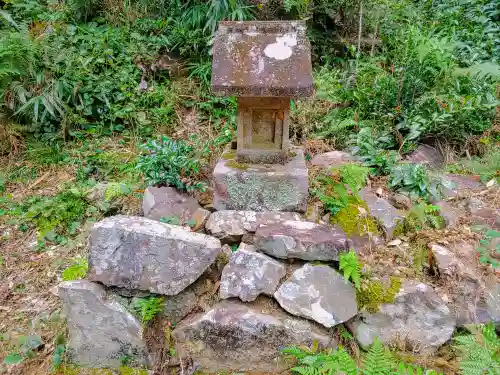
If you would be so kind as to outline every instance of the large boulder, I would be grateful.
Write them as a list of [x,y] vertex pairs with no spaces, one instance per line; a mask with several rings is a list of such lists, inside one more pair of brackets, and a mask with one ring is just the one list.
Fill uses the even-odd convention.
[[473,224],[478,225],[486,225],[492,228],[496,229],[500,229],[500,209],[494,208],[477,198],[471,197],[465,201],[467,208],[467,210],[470,214],[469,218]]
[[206,224],[206,230],[213,236],[220,239],[224,243],[228,243],[233,244],[241,242],[244,235],[253,234],[257,230],[258,226],[268,224],[289,220],[301,220],[301,216],[297,213],[291,212],[272,212],[268,211],[264,212],[228,210],[224,210],[215,212],[210,216]]
[[231,371],[253,371],[275,373],[287,368],[286,364],[280,363],[280,351],[284,346],[299,345],[311,346],[316,341],[321,349],[335,346],[335,341],[323,330],[304,320],[292,317],[285,313],[278,310],[266,313],[256,306],[252,306],[235,301],[223,301],[207,312],[186,320],[179,324],[173,333],[177,343],[176,349],[181,356],[189,356],[204,370],[208,372]]
[[291,278],[282,284],[273,296],[285,310],[294,315],[311,319],[329,328],[344,322],[353,317],[357,312],[356,293],[355,288],[338,273],[327,265],[316,265],[306,264],[292,274]]
[[453,207],[451,204],[446,201],[441,200],[434,203],[434,205],[439,207],[439,214],[443,219],[447,227],[451,227],[456,225],[462,216],[466,215],[466,213],[457,208]]
[[458,241],[444,246],[434,243],[429,244],[429,248],[433,256],[433,264],[438,274],[441,281],[436,289],[437,294],[442,295],[443,299],[447,301],[448,306],[455,316],[458,326],[463,326],[469,324],[486,323],[494,318],[495,312],[493,307],[495,303],[490,292],[495,288],[485,284],[481,277],[483,271],[479,270],[475,250],[476,243],[472,242]]
[[485,188],[485,186],[480,180],[478,176],[463,175],[451,174],[446,174],[444,178],[447,181],[447,185],[452,185],[449,187],[443,187],[442,191],[444,198],[455,197],[460,194],[467,191],[479,191]]
[[388,344],[392,342],[403,343],[411,350],[422,353],[431,353],[450,339],[455,327],[455,319],[449,308],[430,286],[418,282],[404,281],[400,290],[396,296],[393,303],[382,304],[376,313],[363,312],[347,324],[362,347],[366,347],[372,344],[377,336],[383,343]]
[[89,279],[108,285],[143,290],[148,290],[154,293],[169,295],[176,295],[196,280],[215,260],[217,255],[220,251],[221,245],[218,239],[203,234],[191,232],[181,227],[162,223],[142,217],[115,216],[107,218],[95,224],[91,230],[89,242],[90,247],[89,262]]
[[442,167],[445,161],[443,154],[439,150],[434,147],[425,144],[421,144],[409,155],[404,159],[412,163],[422,164],[427,166],[431,169],[438,169]]
[[348,251],[351,245],[351,243],[341,229],[335,226],[301,221],[290,221],[292,220],[265,225],[261,225],[257,230],[255,236],[254,245],[261,251],[278,258],[297,258],[305,260],[320,260],[325,261],[338,260],[340,253]]
[[220,285],[220,297],[224,299],[232,297],[238,297],[243,301],[253,301],[261,294],[272,296],[276,289],[281,278],[285,276],[286,270],[284,265],[277,261],[261,253],[256,252],[254,247],[250,245],[241,244],[238,250],[232,255],[229,264],[223,269]]
[[119,368],[121,364],[121,358],[126,357],[131,360],[131,365],[147,366],[151,364],[151,360],[147,352],[146,346],[143,340],[143,332],[141,324],[120,304],[108,295],[101,285],[82,280],[77,281],[68,281],[60,284],[58,294],[62,301],[67,320],[69,334],[68,349],[69,361],[83,367],[100,368]]
[[373,193],[367,188],[360,191],[360,196],[366,203],[369,209],[371,215],[377,220],[384,230],[386,235],[387,239],[392,239],[394,231],[398,224],[403,218],[398,210],[393,206],[386,200],[377,196]]
[[142,207],[144,215],[147,218],[159,221],[162,218],[176,218],[182,223],[189,221],[198,209],[202,209],[197,200],[196,199],[180,193],[174,188],[170,187],[154,187],[150,186],[145,190],[144,194]]

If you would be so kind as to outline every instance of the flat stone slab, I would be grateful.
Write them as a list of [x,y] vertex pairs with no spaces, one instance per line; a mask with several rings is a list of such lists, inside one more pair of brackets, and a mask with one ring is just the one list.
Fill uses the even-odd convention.
[[311,165],[315,166],[319,166],[325,168],[334,168],[339,167],[343,165],[351,163],[356,161],[356,158],[348,153],[341,151],[332,151],[328,152],[315,155],[311,160]]
[[306,35],[306,25],[304,21],[235,21],[220,22],[213,44],[212,93],[223,96],[262,96],[287,97],[310,96],[314,91],[310,50],[310,44]]
[[151,360],[147,352],[146,345],[143,339],[143,330],[139,321],[120,304],[108,295],[101,285],[83,280],[62,282],[59,286],[58,292],[63,304],[63,308],[67,317],[69,337],[67,354],[69,361],[82,367],[99,368],[118,368],[122,365],[121,360],[125,356],[129,358],[132,366],[147,366],[151,364]]
[[403,220],[403,218],[398,210],[393,206],[386,200],[382,198],[378,197],[367,188],[361,190],[359,194],[362,200],[365,201],[370,211],[371,216],[375,218],[383,228],[386,235],[387,239],[392,239],[394,231],[398,223]]
[[274,295],[274,297],[285,310],[294,315],[311,319],[329,328],[344,322],[356,315],[357,311],[356,292],[354,287],[349,283],[345,281],[343,276],[327,265],[316,265],[306,264],[292,274],[291,278],[281,285]]
[[446,174],[444,177],[447,182],[453,186],[449,187],[446,187],[441,190],[445,198],[455,197],[462,192],[469,190],[475,191],[479,191],[485,188],[485,185],[480,181],[479,176],[462,175],[452,174]]
[[144,193],[142,207],[144,215],[147,218],[159,221],[163,217],[173,217],[178,218],[181,223],[190,220],[197,210],[202,208],[196,199],[180,193],[175,188],[169,187],[148,187]]
[[215,260],[221,248],[220,241],[214,237],[192,232],[182,227],[166,224],[142,217],[114,216],[105,219],[95,224],[90,232],[89,277],[92,281],[100,282],[106,285],[142,290],[147,290],[155,293],[169,295],[176,295],[196,280]]
[[219,239],[224,243],[237,243],[241,242],[243,235],[251,233],[255,233],[258,226],[288,220],[301,220],[301,215],[293,212],[264,212],[246,211],[225,210],[214,212],[209,218],[205,227],[209,234]]
[[235,153],[226,152],[216,166],[213,173],[214,197],[213,205],[218,211],[225,210],[277,211],[305,212],[307,207],[308,191],[308,173],[302,148],[291,148],[289,162],[283,164],[246,164],[237,162]]
[[363,312],[347,324],[362,347],[367,347],[372,344],[377,336],[385,345],[394,342],[404,343],[408,349],[420,353],[431,354],[451,338],[455,327],[455,319],[452,313],[445,303],[434,291],[430,286],[418,282],[404,281],[399,293],[395,296],[394,303],[380,305],[379,312],[373,313]]
[[310,222],[298,221],[285,221],[283,222],[259,226],[255,235],[254,244],[257,249],[274,257],[283,259],[292,258],[297,258],[310,261],[319,260],[326,261],[339,260],[339,253],[346,252],[351,248],[351,243],[343,231],[339,227],[323,224],[318,224]]
[[252,371],[270,373],[276,373],[289,367],[286,363],[281,362],[280,352],[284,347],[294,345],[303,345],[310,346],[316,341],[320,349],[337,346],[335,342],[329,335],[327,331],[319,328],[305,320],[293,317],[281,311],[274,311],[270,313],[265,313],[258,307],[236,301],[223,301],[207,312],[181,322],[173,332],[173,336],[176,340],[176,350],[183,357],[190,357],[206,372],[215,373],[222,371]]
[[286,273],[286,269],[283,264],[261,253],[256,252],[254,246],[248,245],[242,243],[237,251],[231,256],[229,264],[223,269],[220,285],[220,299],[226,299],[232,297],[237,297],[246,302],[255,300],[261,294],[272,296],[278,286],[280,279],[284,277]]

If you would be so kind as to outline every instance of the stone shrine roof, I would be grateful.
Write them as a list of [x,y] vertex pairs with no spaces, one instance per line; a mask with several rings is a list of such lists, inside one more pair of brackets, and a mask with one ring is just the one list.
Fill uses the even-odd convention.
[[224,21],[219,23],[219,28],[214,40],[213,55],[212,90],[215,94],[225,96],[286,96],[293,97],[310,96],[314,90],[309,40],[306,35],[306,26],[304,21]]

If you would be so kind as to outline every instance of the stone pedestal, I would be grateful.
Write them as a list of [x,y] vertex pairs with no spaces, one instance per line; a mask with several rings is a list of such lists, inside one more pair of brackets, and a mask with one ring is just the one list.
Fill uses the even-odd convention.
[[215,167],[213,175],[214,185],[214,198],[213,205],[218,210],[241,210],[264,211],[286,211],[305,212],[307,207],[308,191],[308,171],[306,167],[303,149],[296,147],[291,147],[288,151],[288,161],[283,164],[252,164],[239,162],[235,150],[226,151]]

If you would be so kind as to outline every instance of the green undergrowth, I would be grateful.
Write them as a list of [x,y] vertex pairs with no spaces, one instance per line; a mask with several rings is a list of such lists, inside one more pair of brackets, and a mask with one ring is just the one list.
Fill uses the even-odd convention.
[[356,164],[347,164],[339,168],[335,168],[327,172],[322,172],[318,175],[313,183],[312,193],[322,202],[325,208],[331,215],[335,216],[343,209],[354,202],[362,202],[359,196],[359,191],[365,186],[369,173],[369,169]]
[[404,219],[399,222],[394,231],[395,236],[412,232],[414,232],[426,229],[442,229],[445,225],[444,219],[439,215],[439,207],[429,204],[421,203],[412,206]]
[[426,370],[412,365],[397,361],[389,349],[377,339],[362,357],[361,364],[352,357],[345,348],[341,346],[336,350],[319,351],[316,345],[311,348],[303,347],[291,347],[285,348],[282,352],[286,358],[293,360],[296,364],[291,368],[292,374],[307,375],[324,375],[329,374],[362,375],[424,375],[438,375],[438,373],[432,370]]

